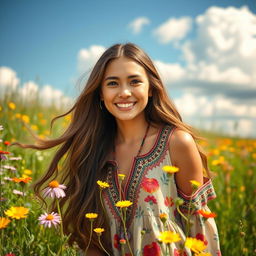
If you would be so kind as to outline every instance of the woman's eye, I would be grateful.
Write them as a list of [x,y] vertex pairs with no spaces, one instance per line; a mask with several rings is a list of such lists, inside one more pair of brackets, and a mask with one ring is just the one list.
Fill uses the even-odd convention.
[[109,86],[114,86],[118,84],[114,81],[110,81],[110,82],[106,84]]
[[130,82],[133,84],[137,84],[141,83],[141,81],[136,79],[135,79]]

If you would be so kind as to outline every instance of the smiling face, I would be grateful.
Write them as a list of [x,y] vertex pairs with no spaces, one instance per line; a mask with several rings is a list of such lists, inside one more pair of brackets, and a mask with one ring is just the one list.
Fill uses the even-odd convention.
[[110,62],[107,67],[104,75],[101,87],[101,100],[103,100],[106,108],[116,119],[118,121],[123,121],[134,120],[138,118],[144,118],[144,110],[147,105],[150,94],[148,77],[144,68],[136,62],[129,58],[125,57],[121,57]]

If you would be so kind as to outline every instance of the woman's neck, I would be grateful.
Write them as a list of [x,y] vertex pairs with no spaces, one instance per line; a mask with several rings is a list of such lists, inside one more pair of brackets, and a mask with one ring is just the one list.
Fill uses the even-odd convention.
[[139,119],[141,120],[131,121],[117,121],[117,132],[116,143],[118,144],[123,143],[128,144],[132,144],[137,141],[142,139],[144,137],[148,124],[146,120],[144,119]]

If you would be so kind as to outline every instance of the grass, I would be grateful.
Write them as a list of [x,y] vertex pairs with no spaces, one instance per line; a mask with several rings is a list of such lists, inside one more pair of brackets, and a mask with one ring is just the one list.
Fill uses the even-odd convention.
[[[0,176],[1,180],[1,204],[0,217],[7,217],[5,212],[13,206],[22,206],[29,209],[27,217],[18,220],[10,218],[11,222],[4,228],[0,229],[2,245],[0,249],[0,255],[11,253],[18,255],[60,255],[59,251],[66,238],[61,236],[59,228],[45,228],[38,223],[38,217],[45,211],[35,197],[31,185],[34,181],[38,179],[47,168],[54,150],[41,151],[25,150],[18,147],[9,147],[8,142],[18,141],[28,143],[34,143],[24,124],[28,126],[42,138],[55,137],[63,132],[70,121],[70,116],[57,121],[51,133],[49,129],[51,119],[61,113],[55,107],[44,107],[36,102],[25,104],[19,101],[17,95],[12,95],[4,100],[0,101],[0,117],[3,128],[0,132],[0,150],[11,152],[7,160],[1,162]],[[217,199],[210,202],[209,206],[211,210],[217,213],[216,221],[219,231],[222,254],[235,256],[248,255],[256,255],[255,239],[256,235],[256,191],[255,187],[256,181],[256,139],[231,138],[220,135],[201,132],[207,138],[207,142],[202,142],[202,146],[208,153],[209,164],[214,176],[213,181],[217,195]],[[26,171],[31,170],[32,183],[15,183],[7,178],[20,177],[30,172]],[[64,251],[61,255],[78,255],[77,247],[68,247],[64,245]],[[23,192],[25,196],[18,195],[13,193],[13,189]],[[10,157],[20,157],[20,160],[10,160]],[[16,168],[16,170],[7,169],[8,165]]]

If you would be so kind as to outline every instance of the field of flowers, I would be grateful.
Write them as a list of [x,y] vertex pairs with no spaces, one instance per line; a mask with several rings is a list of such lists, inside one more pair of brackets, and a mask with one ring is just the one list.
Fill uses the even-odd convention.
[[[57,121],[54,126],[52,131],[49,130],[51,119],[62,112],[53,107],[44,107],[35,102],[27,104],[22,104],[14,94],[0,101],[0,197],[1,206],[0,213],[0,255],[16,255],[78,255],[76,247],[71,248],[66,245],[67,237],[63,235],[61,223],[61,212],[52,213],[42,206],[35,197],[31,186],[47,168],[54,150],[38,151],[27,149],[22,149],[16,146],[9,146],[12,142],[17,141],[27,143],[33,143],[33,138],[26,128],[28,125],[40,138],[54,137],[61,133],[67,126],[70,120],[69,116]],[[211,210],[217,214],[216,221],[219,231],[222,254],[226,256],[256,255],[256,174],[256,139],[250,139],[230,138],[206,133],[201,134],[207,138],[207,142],[202,142],[202,146],[208,153],[210,167],[214,177],[213,182],[218,198],[208,203]],[[49,203],[53,189],[59,185],[53,182],[45,193]]]

